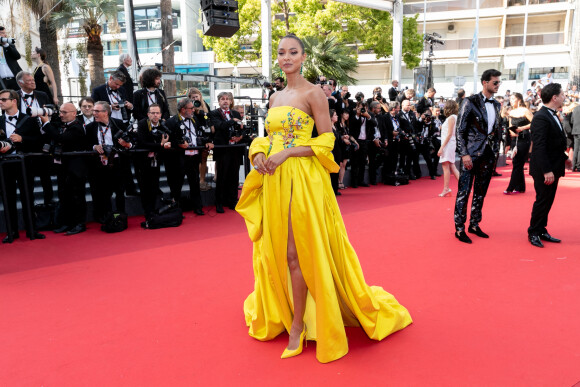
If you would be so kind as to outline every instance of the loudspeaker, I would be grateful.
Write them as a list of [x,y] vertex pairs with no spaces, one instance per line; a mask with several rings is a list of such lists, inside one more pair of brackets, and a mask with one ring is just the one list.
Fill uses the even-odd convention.
[[203,10],[203,19],[202,17],[204,35],[208,36],[223,37],[230,37],[239,30],[239,15],[237,14],[238,6],[238,2],[234,0],[201,0],[201,7]]

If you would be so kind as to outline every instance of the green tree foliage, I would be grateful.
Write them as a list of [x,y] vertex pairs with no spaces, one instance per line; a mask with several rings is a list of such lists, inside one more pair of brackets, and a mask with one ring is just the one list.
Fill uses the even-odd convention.
[[336,79],[340,84],[352,84],[357,81],[347,74],[352,71],[358,66],[357,60],[350,55],[350,51],[347,46],[338,43],[337,38],[333,36],[328,38],[328,36],[319,38],[312,36],[304,38],[305,51],[307,55],[303,70],[304,77],[313,83],[319,74],[323,74],[328,77]]
[[[318,0],[272,0],[272,14],[284,15],[284,5],[289,6],[289,31],[302,38],[314,37],[322,41],[325,37],[334,38],[335,42],[351,48],[351,55],[356,57],[358,50],[372,50],[379,59],[392,55],[392,17],[388,12],[369,9],[328,0],[326,4]],[[216,55],[216,60],[228,62],[236,65],[243,61],[255,61],[260,59],[261,45],[260,0],[239,0],[240,29],[233,37],[228,39],[203,36],[202,31],[198,31],[203,37],[204,46],[213,50]],[[408,68],[414,68],[420,61],[419,57],[423,47],[422,37],[417,31],[416,16],[411,18],[404,17],[403,34],[403,60]],[[272,25],[273,59],[275,59],[275,46],[281,37],[286,35],[286,21],[279,17],[273,19]]]

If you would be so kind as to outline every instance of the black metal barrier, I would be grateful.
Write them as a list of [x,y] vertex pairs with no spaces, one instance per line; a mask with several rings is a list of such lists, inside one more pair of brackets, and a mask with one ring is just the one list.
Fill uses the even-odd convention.
[[[22,185],[24,192],[21,192],[23,212],[27,218],[28,228],[27,233],[33,237],[34,233],[32,229],[33,219],[33,208],[28,208],[33,194],[34,187],[29,187],[27,176],[26,160],[32,158],[52,158],[55,156],[45,153],[15,153],[0,156],[0,187],[2,191],[2,200],[4,204],[3,210],[9,239],[12,243],[13,230],[9,212],[6,208],[8,201],[4,168],[6,164],[15,163],[19,163],[22,175]],[[244,171],[246,176],[250,171],[250,166],[248,154],[249,144],[230,144],[226,145],[214,145],[214,149],[241,148],[245,148],[244,157]],[[58,157],[79,156],[95,157],[101,155],[95,151],[76,151],[74,152],[63,152],[58,154]],[[122,155],[127,155],[152,152],[151,150],[138,148],[117,150],[116,153]],[[164,149],[161,153],[170,152],[175,152],[189,150],[195,150],[202,151],[208,149],[204,146],[196,146],[196,147]]]

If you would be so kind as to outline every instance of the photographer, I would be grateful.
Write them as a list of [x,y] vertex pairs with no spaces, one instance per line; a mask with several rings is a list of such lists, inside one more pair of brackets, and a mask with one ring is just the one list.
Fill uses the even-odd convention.
[[360,93],[356,94],[357,104],[355,110],[355,114],[351,117],[350,128],[350,134],[357,142],[359,146],[354,152],[351,162],[351,184],[352,188],[356,188],[360,186],[365,187],[370,186],[364,182],[364,175],[368,152],[369,144],[374,138],[374,129],[372,125],[368,125],[368,121],[371,117],[367,111],[363,101],[364,96]]
[[194,110],[194,101],[188,98],[179,101],[177,106],[178,114],[170,118],[166,123],[171,132],[169,140],[173,148],[177,150],[166,157],[165,167],[172,197],[175,201],[179,202],[184,181],[184,177],[187,176],[194,213],[198,215],[204,215],[202,207],[199,178],[199,166],[201,159],[200,155],[202,151],[196,150],[187,150],[188,147],[204,146],[209,150],[213,149],[213,143],[211,143],[211,132],[209,128],[205,131],[193,114]]
[[[405,133],[407,133],[412,136],[413,140],[417,139],[417,133],[421,133],[421,123],[417,118],[416,114],[411,108],[411,104],[409,100],[404,100],[401,106],[401,110],[399,114],[399,119]],[[415,148],[406,146],[404,150],[406,154],[404,165],[410,167],[407,169],[410,180],[415,180],[423,175],[419,164],[419,155],[416,148],[416,141],[415,142]]]
[[340,117],[343,112],[347,112],[351,115],[355,103],[350,99],[351,95],[348,90],[348,86],[342,86],[341,89],[339,99],[336,105],[337,109],[337,113]]
[[433,153],[438,151],[441,142],[435,144],[436,138],[436,129],[431,110],[427,110],[421,115],[420,126],[420,132],[417,133],[416,148],[417,146],[417,153],[423,157],[427,165],[430,177],[434,181],[436,178],[436,171],[438,163],[436,164],[433,163]]
[[425,94],[419,101],[416,106],[417,111],[420,115],[424,113],[432,107],[435,106],[434,97],[437,91],[433,88],[429,88]]
[[392,82],[392,86],[389,90],[388,93],[390,102],[396,101],[399,92],[398,87],[399,83],[397,80],[393,80]]
[[141,199],[146,221],[149,220],[156,210],[157,197],[159,193],[160,165],[163,159],[163,150],[170,149],[172,145],[170,141],[170,131],[161,121],[161,108],[156,103],[148,106],[147,118],[139,121],[137,129],[138,141],[138,148],[148,150],[149,153],[138,154],[138,161],[139,167],[141,190]]
[[384,157],[388,144],[386,129],[383,118],[381,105],[377,100],[370,103],[370,113],[369,111],[370,118],[367,123],[370,130],[372,127],[373,133],[372,140],[369,144],[368,152],[369,168],[369,183],[372,185],[376,185],[377,173],[378,168],[382,166],[384,162]]
[[[201,91],[194,87],[193,87],[188,90],[188,98],[192,99],[194,104],[194,117],[198,124],[205,129],[209,128],[211,132],[210,137],[212,142],[215,131],[214,127],[210,124],[208,116],[210,109],[208,105],[203,98]],[[209,150],[205,149],[201,154],[201,160],[199,169],[200,173],[200,191],[207,191],[211,189],[211,185],[206,182],[207,169],[207,159],[209,155]]]
[[415,96],[415,90],[406,88],[406,89],[400,92],[396,99],[396,101],[400,103],[401,104],[404,100],[408,100],[411,101]]
[[128,69],[133,65],[133,60],[129,53],[124,53],[119,56],[119,66],[116,70],[120,72],[125,76],[125,82],[122,87],[126,90],[127,101],[133,103],[134,87],[133,80],[130,75]]
[[126,123],[128,123],[130,118],[130,112],[133,108],[133,104],[127,101],[127,97],[125,89],[122,87],[126,80],[124,75],[120,71],[115,71],[110,76],[106,84],[94,88],[90,97],[95,101],[104,101],[109,103],[112,111],[111,117],[115,119],[121,120]]
[[276,90],[276,91],[280,91],[284,89],[285,87],[284,81],[285,83],[285,81],[283,77],[279,76],[280,77],[276,77],[274,81],[274,86]]
[[388,108],[386,99],[382,96],[382,90],[380,87],[376,87],[373,91],[373,97],[368,99],[367,102],[367,106],[371,107],[370,106],[370,105],[373,101],[377,101],[380,105],[382,110],[382,113],[386,113],[390,110]]
[[323,91],[326,96],[328,102],[329,110],[335,110],[336,112],[337,99],[333,96],[332,95],[332,89],[328,84],[324,84],[323,83],[322,88]]
[[[16,152],[21,153],[35,153],[40,152],[42,144],[38,121],[20,112],[18,108],[20,98],[15,90],[1,90],[0,95],[0,104],[3,114],[0,118],[0,151],[2,155]],[[45,239],[44,235],[36,232],[33,225],[28,222],[32,218],[34,177],[30,172],[23,176],[21,165],[9,162],[2,166],[5,180],[7,202],[4,202],[4,209],[9,215],[10,219],[11,233],[3,239],[2,243],[11,243],[15,239],[19,238],[18,226],[17,197],[17,188],[19,189],[21,202],[24,215],[24,220],[26,225],[27,235],[30,239]],[[30,194],[29,201],[25,200],[25,181],[28,186]],[[25,159],[28,172],[30,169],[30,159]]]
[[135,91],[133,98],[134,100],[133,116],[136,121],[142,120],[148,117],[148,107],[153,104],[155,104],[159,106],[161,110],[161,119],[166,120],[170,117],[169,107],[165,93],[160,87],[162,74],[157,68],[147,68],[141,72],[139,80],[142,86],[142,89]]
[[[239,171],[243,156],[245,150],[240,147],[214,149],[214,157],[216,161],[216,172],[217,176],[216,187],[216,213],[224,213],[223,205],[225,205],[234,210],[237,203],[238,197]],[[209,113],[209,119],[215,130],[214,144],[217,145],[237,144],[243,142],[244,136],[244,131],[242,119],[238,112],[230,109],[232,102],[229,92],[221,92],[218,96],[219,107]]]
[[5,27],[0,26],[0,43],[2,46],[2,50],[0,50],[0,78],[2,78],[3,85],[5,89],[17,90],[20,88],[15,79],[15,75],[22,71],[21,67],[19,66],[18,61],[21,57],[21,56],[14,44],[14,40],[7,37]]
[[76,118],[76,109],[73,103],[64,103],[61,107],[59,112],[60,120],[54,120],[55,124],[47,125],[43,128],[51,142],[49,151],[53,158],[57,174],[59,204],[56,215],[56,222],[58,226],[54,229],[54,233],[65,233],[65,235],[74,235],[86,231],[86,213],[85,184],[88,172],[85,158],[81,156],[62,156],[63,152],[87,151],[85,133],[82,125]]
[[107,102],[97,101],[93,109],[94,121],[85,127],[87,140],[91,148],[97,152],[99,156],[88,160],[89,170],[89,179],[93,201],[94,218],[102,224],[106,217],[112,210],[111,199],[114,192],[115,194],[116,212],[125,213],[124,181],[121,164],[123,160],[119,156],[119,151],[132,148],[133,144],[126,141],[127,125],[123,121],[111,117],[112,113],[111,107]]

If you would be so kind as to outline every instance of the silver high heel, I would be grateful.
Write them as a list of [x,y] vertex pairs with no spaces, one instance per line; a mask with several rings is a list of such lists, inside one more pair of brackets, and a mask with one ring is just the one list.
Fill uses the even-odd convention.
[[451,196],[451,194],[452,190],[448,188],[449,189],[444,189],[443,192],[438,195],[440,197],[444,197]]

